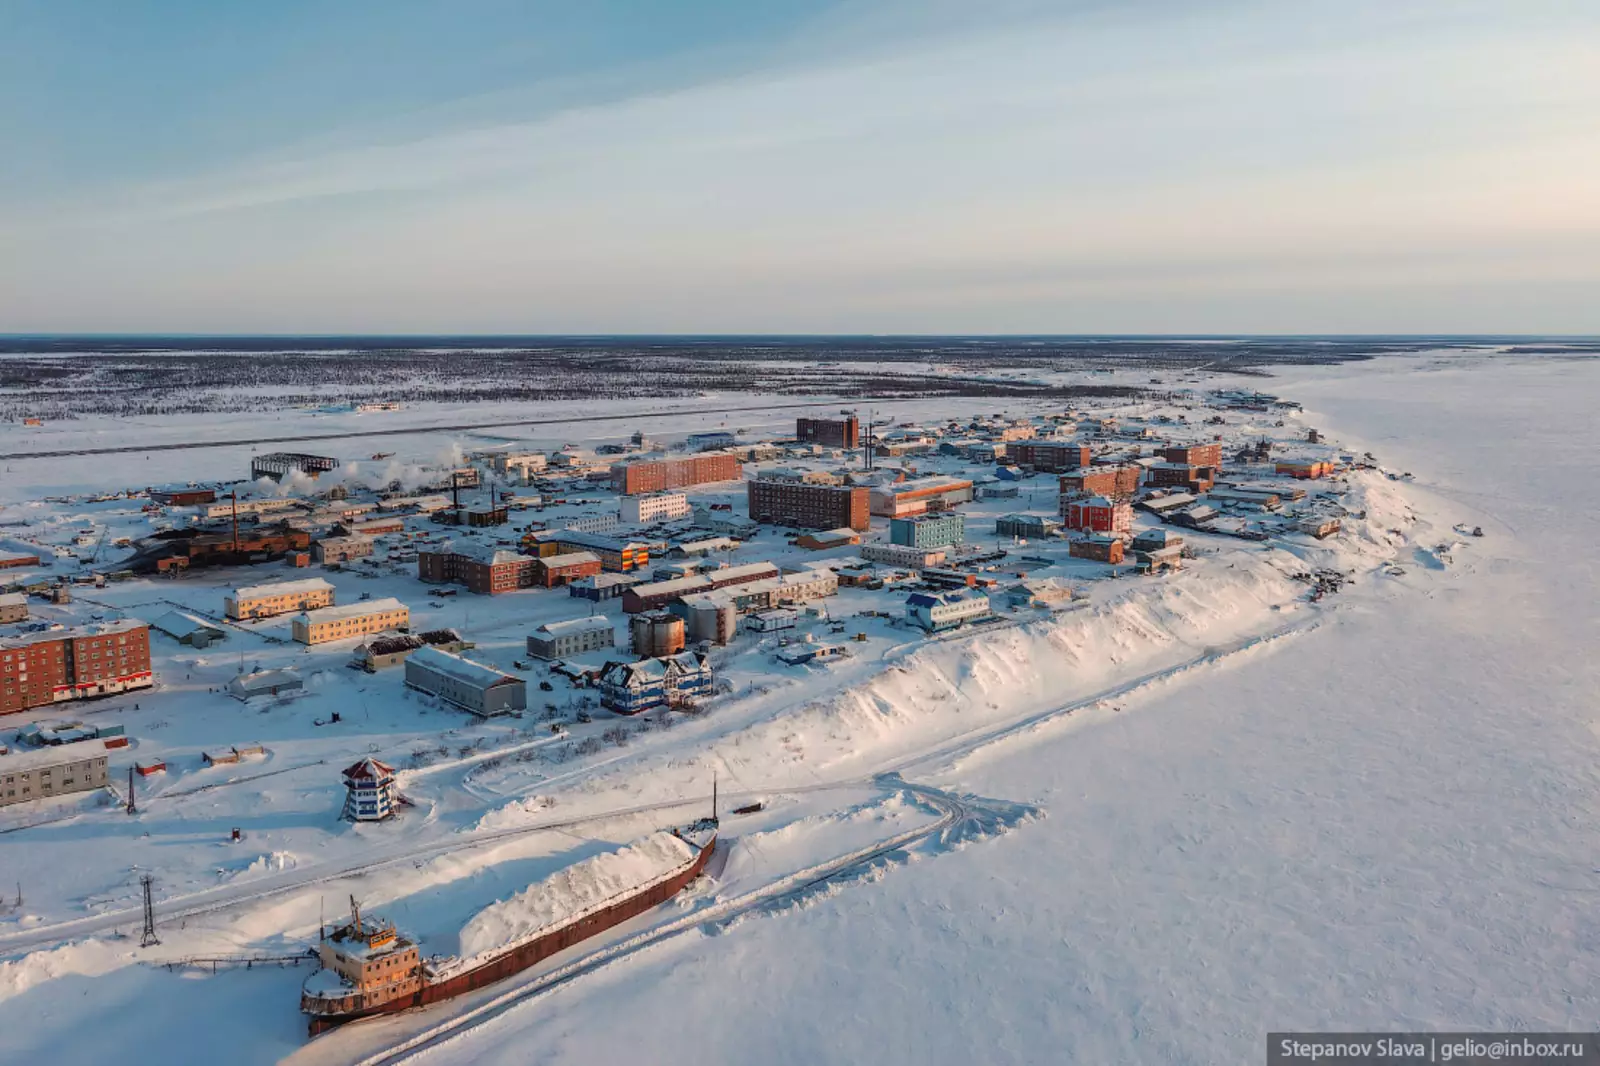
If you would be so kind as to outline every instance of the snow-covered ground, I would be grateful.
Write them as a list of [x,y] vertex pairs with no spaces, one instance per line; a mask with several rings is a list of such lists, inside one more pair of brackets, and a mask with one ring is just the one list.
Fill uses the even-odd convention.
[[[110,712],[175,769],[135,820],[57,801],[66,819],[0,837],[27,882],[29,905],[1,925],[0,1057],[66,1050],[78,1060],[159,1044],[161,1062],[212,1061],[223,1038],[231,1061],[349,1062],[470,1009],[486,1011],[478,1025],[435,1035],[423,1053],[434,1062],[621,1061],[649,1046],[651,1061],[1251,1061],[1272,1027],[1580,1026],[1594,1011],[1592,936],[1579,908],[1590,887],[1595,692],[1594,518],[1581,467],[1600,438],[1584,410],[1600,386],[1596,361],[1445,354],[1286,371],[1265,387],[1308,406],[1300,419],[1417,480],[1356,471],[1344,485],[1345,531],[1328,543],[1292,536],[1264,545],[1201,535],[1196,563],[1175,577],[1102,582],[1093,563],[1057,561],[1049,571],[1093,587],[1081,610],[1022,614],[997,631],[932,643],[870,618],[856,657],[825,668],[776,668],[753,640],[721,654],[732,689],[709,714],[567,764],[543,758],[560,739],[528,722],[478,724],[403,694],[396,675],[352,675],[335,652],[272,643],[287,623],[264,623],[202,654],[156,639],[163,691]],[[500,1007],[493,989],[443,1010],[352,1027],[303,1048],[294,992],[305,968],[170,973],[130,964],[199,955],[296,951],[353,893],[438,951],[481,909],[570,864],[699,813],[712,771],[735,801],[766,800],[766,811],[725,821],[726,854],[709,881],[592,944],[615,961]],[[529,627],[573,609],[552,593],[432,601],[407,574],[335,575],[342,597],[400,595],[421,626],[456,625],[480,644],[476,655],[508,667]],[[336,822],[338,761],[369,752],[408,766],[401,785],[419,806],[396,824],[353,828]],[[293,659],[317,680],[302,701],[248,708],[210,692],[237,671],[240,655],[272,666]],[[152,597],[215,612],[224,578],[85,592],[113,610],[139,611]],[[7,479],[5,500],[23,501],[47,484],[115,488],[138,454]],[[141,868],[156,868],[171,899],[161,947],[142,954],[126,939]],[[266,762],[200,770],[198,751],[248,739],[267,744]],[[1313,606],[1298,575],[1323,565],[1357,572],[1353,586]],[[800,556],[760,537],[733,561]],[[828,602],[836,618],[880,602],[854,590]],[[419,433],[407,462],[461,444]],[[1027,506],[995,500],[967,508],[973,523]],[[551,982],[587,945],[518,980]],[[342,707],[344,731],[309,724]],[[1461,540],[1446,564],[1425,549]]]

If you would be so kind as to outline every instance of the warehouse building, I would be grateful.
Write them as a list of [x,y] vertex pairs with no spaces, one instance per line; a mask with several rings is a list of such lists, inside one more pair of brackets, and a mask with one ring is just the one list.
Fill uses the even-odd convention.
[[69,630],[0,639],[0,715],[71,700],[94,698],[152,686],[148,625],[132,619]]
[[892,544],[921,549],[943,548],[952,545],[964,543],[965,537],[965,516],[957,511],[930,515],[920,515],[908,518],[895,518],[890,520],[890,538]]
[[42,557],[35,553],[30,553],[7,551],[0,551],[0,569],[9,569],[40,566]]
[[827,550],[861,544],[861,537],[859,532],[849,527],[840,528],[804,534],[794,541],[796,547],[812,550]]
[[612,621],[603,615],[546,623],[539,626],[527,638],[527,650],[530,655],[545,660],[559,659],[586,652],[615,646],[615,630]]
[[405,662],[405,682],[407,686],[429,694],[480,717],[517,713],[526,710],[526,682],[480,663],[430,647],[417,649]]
[[186,612],[173,610],[155,619],[151,624],[151,628],[168,636],[182,644],[201,649],[226,638],[226,631],[222,626]]
[[637,461],[612,465],[611,472],[613,490],[623,494],[630,495],[657,492],[701,484],[737,480],[741,477],[741,465],[737,457],[724,453],[708,453],[685,458]]
[[532,587],[536,584],[536,560],[533,556],[485,545],[445,541],[435,549],[418,551],[418,577],[426,583],[454,583],[463,585],[475,593],[491,595]]
[[840,528],[864,531],[870,526],[869,510],[870,494],[868,488],[808,484],[804,482],[763,478],[747,482],[747,512],[753,521],[802,529],[825,530]]
[[196,506],[215,502],[216,495],[214,489],[184,488],[169,490],[151,490],[149,494],[152,502],[165,506]]
[[243,702],[261,696],[274,697],[299,693],[304,690],[304,682],[300,673],[291,667],[281,669],[259,670],[235,676],[225,685],[228,694]]
[[340,606],[327,607],[303,613],[294,619],[291,626],[293,640],[304,644],[313,645],[395,629],[402,629],[409,626],[409,608],[393,597]]
[[0,755],[0,806],[101,788],[108,784],[108,757],[102,744],[82,744]]
[[861,446],[859,423],[856,416],[850,415],[840,419],[808,418],[796,418],[796,438],[799,442],[817,444],[827,447],[854,449]]
[[291,612],[312,610],[332,606],[335,601],[335,589],[329,582],[319,577],[292,581],[277,582],[237,588],[224,598],[224,613],[227,618],[236,620],[270,617]]
[[661,492],[638,495],[624,495],[619,500],[619,515],[621,522],[636,525],[645,525],[658,521],[688,516],[692,510],[686,495],[678,492]]

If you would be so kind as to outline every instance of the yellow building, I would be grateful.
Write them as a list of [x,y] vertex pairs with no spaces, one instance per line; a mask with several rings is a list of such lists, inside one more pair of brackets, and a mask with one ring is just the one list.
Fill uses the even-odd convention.
[[308,611],[295,618],[292,624],[293,640],[311,645],[390,630],[402,629],[409,626],[409,608],[394,598],[378,600]]
[[334,587],[323,578],[312,578],[300,580],[278,582],[238,588],[224,598],[225,616],[235,620],[267,617],[297,611],[309,611],[332,606],[334,602]]

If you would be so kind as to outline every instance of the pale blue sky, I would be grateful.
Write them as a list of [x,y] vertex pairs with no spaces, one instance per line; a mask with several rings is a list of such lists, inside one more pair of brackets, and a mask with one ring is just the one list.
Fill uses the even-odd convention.
[[1600,332],[1600,5],[1586,0],[1056,0],[830,0],[589,0],[570,2],[144,3],[0,0],[0,331],[707,332]]

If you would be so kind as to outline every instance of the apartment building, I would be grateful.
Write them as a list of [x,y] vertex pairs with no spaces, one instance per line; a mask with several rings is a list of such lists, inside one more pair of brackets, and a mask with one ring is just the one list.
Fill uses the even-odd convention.
[[932,515],[920,515],[908,518],[893,518],[890,523],[890,536],[892,544],[921,549],[940,548],[963,543],[965,539],[965,516],[958,512],[949,512]]
[[418,575],[420,580],[430,583],[454,583],[464,585],[474,593],[492,595],[534,586],[537,582],[537,558],[516,552],[473,544],[459,544],[444,541],[436,550],[424,550],[418,552]]
[[1087,467],[1091,461],[1091,450],[1090,445],[1070,442],[1034,440],[1007,444],[1006,457],[1009,461],[1022,465],[1030,466],[1036,470],[1050,472],[1058,472]]
[[223,600],[226,618],[237,620],[268,617],[298,611],[306,611],[332,606],[336,600],[334,586],[320,577],[291,581],[277,582],[237,588]]
[[70,700],[92,698],[152,686],[153,678],[150,659],[148,625],[132,619],[71,630],[0,639],[0,715]]
[[611,467],[612,484],[615,491],[627,495],[644,494],[708,483],[737,480],[741,477],[741,464],[736,456],[724,453],[706,453],[683,458],[638,461],[616,464]]
[[654,522],[687,516],[692,510],[686,494],[674,492],[663,492],[638,495],[622,496],[619,500],[619,514],[621,522],[636,525],[646,525]]
[[842,419],[798,418],[796,422],[796,439],[802,443],[814,443],[829,447],[852,449],[859,448],[861,444],[858,418],[852,415]]
[[303,613],[292,621],[292,636],[295,641],[309,645],[313,645],[390,630],[409,627],[409,608],[393,597],[340,606],[328,607]]
[[103,741],[78,744],[16,753],[0,756],[0,807],[42,798],[103,788],[108,784],[108,760]]
[[747,482],[747,505],[749,517],[756,522],[814,530],[827,530],[841,528],[864,531],[869,528],[870,491],[866,488],[809,484],[797,481],[764,478]]

